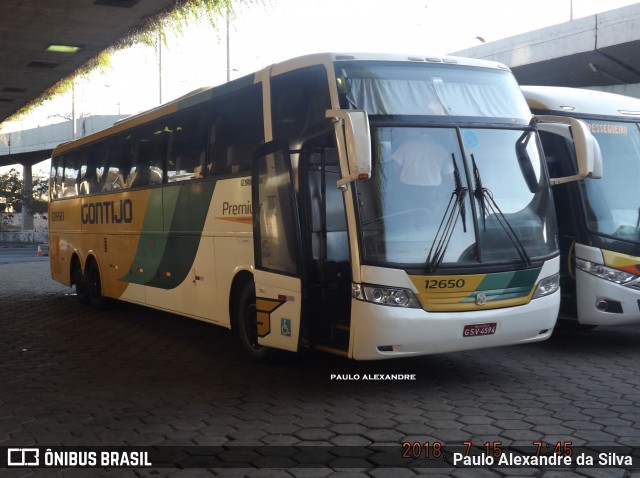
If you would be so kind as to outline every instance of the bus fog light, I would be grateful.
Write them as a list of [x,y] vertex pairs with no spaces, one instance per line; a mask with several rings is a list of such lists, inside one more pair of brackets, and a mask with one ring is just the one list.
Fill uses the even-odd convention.
[[409,289],[357,284],[353,284],[352,290],[354,298],[368,302],[383,305],[408,308],[420,308],[419,303],[413,292]]
[[532,298],[534,299],[546,296],[554,293],[559,290],[560,286],[560,277],[558,273],[554,275],[541,280],[538,284]]
[[600,278],[620,284],[626,283],[638,277],[637,275],[602,265],[597,263],[576,258],[575,263],[576,267],[588,273]]

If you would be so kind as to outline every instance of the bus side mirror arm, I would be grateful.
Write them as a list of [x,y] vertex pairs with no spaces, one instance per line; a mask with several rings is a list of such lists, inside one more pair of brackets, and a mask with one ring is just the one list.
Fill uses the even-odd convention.
[[[598,179],[602,177],[602,161],[600,149],[597,141],[590,132],[588,127],[583,121],[573,118],[561,116],[549,115],[534,115],[534,121],[539,125],[543,125],[552,123],[568,125],[575,151],[578,170],[578,174],[559,178],[551,178],[550,183],[552,186],[579,180],[589,177],[594,179]],[[544,127],[539,126],[539,129],[544,129]]]
[[325,111],[325,117],[333,119],[336,122],[341,124],[343,133],[342,141],[338,141],[338,148],[341,155],[346,154],[348,165],[348,171],[344,171],[341,166],[342,177],[336,184],[339,189],[346,189],[348,183],[352,182],[359,179],[369,179],[371,176],[371,139],[368,118],[366,111],[354,110],[334,110],[330,109]]

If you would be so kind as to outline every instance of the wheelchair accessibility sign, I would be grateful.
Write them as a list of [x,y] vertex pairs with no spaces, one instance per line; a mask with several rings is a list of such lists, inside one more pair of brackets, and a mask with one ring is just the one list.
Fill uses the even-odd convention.
[[281,318],[281,334],[282,336],[291,337],[291,319]]

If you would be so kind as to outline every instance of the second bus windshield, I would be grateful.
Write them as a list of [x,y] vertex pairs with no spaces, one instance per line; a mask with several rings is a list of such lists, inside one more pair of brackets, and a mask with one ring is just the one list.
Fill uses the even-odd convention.
[[640,130],[637,123],[585,120],[598,142],[602,153],[604,174],[602,178],[596,181],[588,179],[582,180],[581,185],[587,206],[587,225],[592,231],[635,242],[640,241],[640,190],[637,185],[640,174]]

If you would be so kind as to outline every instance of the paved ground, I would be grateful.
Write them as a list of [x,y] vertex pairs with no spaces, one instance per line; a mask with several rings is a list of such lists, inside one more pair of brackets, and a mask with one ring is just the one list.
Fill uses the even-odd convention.
[[31,244],[12,244],[0,243],[0,264],[5,264],[22,262],[45,261],[48,259],[38,258],[38,254],[44,255],[48,254],[48,246],[40,246],[40,253],[38,253],[38,247]]
[[[267,446],[281,445],[288,452],[301,445],[315,445],[319,451],[363,451],[370,444],[391,444],[399,451],[403,442],[442,443],[452,451],[468,440],[476,444],[502,442],[501,447],[529,446],[538,441],[550,444],[569,442],[575,454],[587,446],[626,456],[626,446],[640,447],[640,327],[600,328],[589,333],[559,334],[546,343],[396,361],[359,363],[317,354],[299,355],[275,366],[257,365],[245,357],[226,329],[122,303],[103,313],[80,306],[68,289],[50,280],[47,258],[33,262],[0,265],[0,447],[54,446],[237,446],[239,451],[262,450]],[[557,477],[586,476],[640,476],[632,467],[558,469],[542,472],[534,467],[444,469],[406,466],[393,468],[363,466],[361,461],[333,461],[333,468],[259,468],[209,469],[133,468],[122,469],[82,468],[49,470],[21,468],[0,468],[1,477],[37,476],[254,476],[412,476],[423,473],[456,476],[534,476]],[[331,375],[389,374],[415,374],[415,381],[331,380]]]

